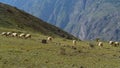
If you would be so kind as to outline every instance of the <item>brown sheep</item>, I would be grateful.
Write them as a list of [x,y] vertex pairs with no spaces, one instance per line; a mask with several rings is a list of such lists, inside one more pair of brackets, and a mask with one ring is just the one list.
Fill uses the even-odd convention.
[[41,43],[46,44],[47,42],[47,40],[46,39],[42,39]]

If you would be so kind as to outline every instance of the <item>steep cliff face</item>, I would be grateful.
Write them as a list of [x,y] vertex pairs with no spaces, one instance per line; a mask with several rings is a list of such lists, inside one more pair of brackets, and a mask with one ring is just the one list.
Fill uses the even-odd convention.
[[28,0],[30,1],[22,0],[4,0],[4,3],[7,3],[17,7],[38,17],[46,21],[63,29],[77,37],[84,40],[91,39],[100,38],[106,40],[116,40],[120,41],[120,12],[120,0],[51,0]]
[[74,7],[74,11],[72,13],[70,17],[70,20],[65,29],[66,30],[76,36],[82,39],[93,39],[97,37],[99,37],[106,40],[111,40],[109,39],[116,40],[120,40],[120,35],[119,37],[120,31],[120,12],[119,14],[120,10],[120,1],[116,0],[88,0],[90,1],[85,1],[84,4],[82,8],[81,9],[78,5],[81,5],[81,2],[80,1],[76,3],[77,6]]

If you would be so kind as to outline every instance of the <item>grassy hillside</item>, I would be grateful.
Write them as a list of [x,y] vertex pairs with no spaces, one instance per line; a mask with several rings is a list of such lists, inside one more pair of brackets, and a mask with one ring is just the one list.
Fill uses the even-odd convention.
[[0,27],[5,28],[13,29],[22,30],[34,32],[38,32],[46,35],[58,36],[67,38],[71,39],[74,38],[76,38],[71,35],[58,28],[43,21],[31,15],[26,13],[23,11],[21,11],[14,7],[11,7],[11,6],[0,3]]
[[[104,42],[104,46],[102,48],[97,46],[97,42],[91,41],[90,44],[91,42],[94,46],[94,48],[92,48],[87,44],[90,42],[78,41],[76,46],[74,47],[72,47],[72,41],[70,40],[65,39],[61,38],[54,38],[53,42],[49,42],[46,44],[42,44],[40,39],[43,39],[47,37],[43,35],[39,35],[35,33],[34,32],[32,39],[26,39],[28,40],[23,39],[10,37],[0,36],[0,67],[3,68],[23,68],[119,68],[120,64],[120,47],[114,47],[110,46],[107,42]],[[59,43],[61,44],[56,44],[55,42]]]

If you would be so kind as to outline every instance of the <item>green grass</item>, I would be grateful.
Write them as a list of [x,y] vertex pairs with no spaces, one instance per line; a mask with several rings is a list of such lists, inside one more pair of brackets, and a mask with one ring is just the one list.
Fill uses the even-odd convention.
[[[48,37],[47,36],[37,33],[32,33],[32,39],[24,39],[9,37],[0,36],[0,68],[83,68],[81,67],[86,68],[119,68],[120,64],[120,47],[112,47],[106,42],[104,42],[104,46],[101,48],[95,45],[98,43],[94,41],[93,42],[87,41],[78,41],[76,46],[74,46],[78,49],[74,49],[70,46],[72,46],[72,40],[69,40],[58,37],[55,37],[53,41],[53,42],[52,42],[48,42],[47,44],[42,44],[40,39],[44,39]],[[94,44],[95,46],[94,48],[90,48],[88,44],[89,42]],[[65,49],[65,54],[62,54],[61,52],[61,48],[64,49]],[[59,45],[58,45],[54,43],[52,43],[55,42],[59,42],[63,44]],[[2,28],[1,30],[3,30]],[[6,30],[5,28],[4,30]]]

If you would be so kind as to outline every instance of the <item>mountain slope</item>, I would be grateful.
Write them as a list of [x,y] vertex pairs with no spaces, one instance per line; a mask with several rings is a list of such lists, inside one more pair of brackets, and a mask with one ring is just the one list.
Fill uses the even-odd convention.
[[11,28],[20,30],[24,30],[36,32],[39,32],[43,34],[48,35],[56,36],[65,37],[70,39],[75,38],[71,35],[70,35],[66,32],[65,32],[62,30],[58,28],[43,21],[33,16],[28,14],[23,11],[21,11],[14,7],[0,3],[0,27],[7,28]]
[[29,2],[25,0],[24,1],[18,0],[11,0],[13,1],[3,0],[5,1],[0,1],[6,3],[13,5],[30,13],[48,22],[61,28],[77,37],[84,40],[99,38],[103,39],[104,40],[116,40],[120,41],[120,35],[119,37],[120,31],[120,0],[74,0],[76,1],[70,0],[51,0],[53,1],[47,0],[29,0]]

